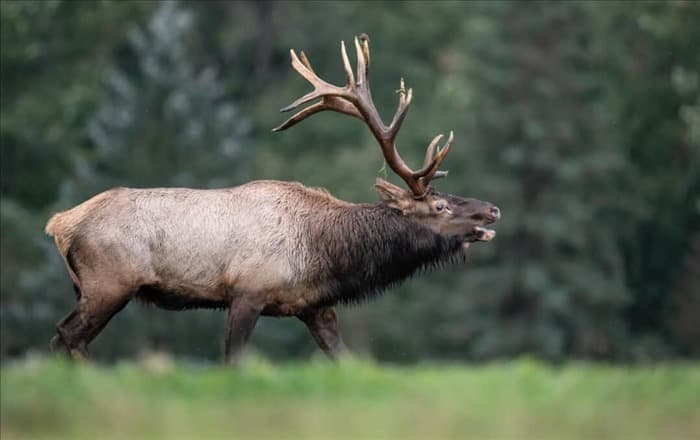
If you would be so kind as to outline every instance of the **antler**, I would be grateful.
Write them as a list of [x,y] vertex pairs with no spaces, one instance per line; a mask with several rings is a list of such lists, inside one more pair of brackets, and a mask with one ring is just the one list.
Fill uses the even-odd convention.
[[314,90],[298,99],[280,111],[287,112],[320,97],[320,100],[296,113],[273,131],[285,130],[319,111],[330,110],[353,116],[365,122],[380,145],[385,159],[394,172],[402,178],[410,188],[416,198],[421,198],[426,195],[431,180],[447,175],[447,171],[439,171],[439,167],[449,151],[454,139],[452,131],[442,149],[438,145],[443,135],[436,136],[427,148],[423,165],[419,170],[413,171],[400,156],[397,150],[395,140],[412,99],[412,89],[406,89],[403,78],[400,82],[398,107],[391,123],[387,127],[383,122],[372,100],[369,81],[369,39],[365,33],[354,39],[357,56],[357,82],[353,74],[347,54],[344,42],[341,42],[341,51],[347,82],[343,88],[328,83],[317,76],[303,51],[297,56],[294,50],[290,50],[293,68],[313,86]]

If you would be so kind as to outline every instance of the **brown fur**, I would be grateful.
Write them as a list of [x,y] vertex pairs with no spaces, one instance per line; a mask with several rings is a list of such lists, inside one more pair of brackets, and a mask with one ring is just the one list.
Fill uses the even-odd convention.
[[[332,305],[353,302],[375,295],[424,267],[431,267],[459,256],[463,243],[481,239],[476,228],[491,221],[492,204],[431,192],[424,200],[415,200],[409,192],[381,180],[377,185],[383,204],[352,204],[335,198],[326,191],[289,182],[257,181],[233,188],[213,190],[177,188],[136,189],[118,188],[100,194],[70,210],[52,216],[45,231],[53,236],[79,294],[77,308],[58,324],[52,347],[66,349],[75,357],[85,357],[88,344],[117,312],[134,298],[172,310],[202,307],[229,308],[229,328],[225,350],[228,358],[237,357],[259,315],[300,317],[330,357],[341,345]],[[450,204],[450,213],[435,211],[438,204]]]
[[55,238],[56,244],[61,254],[65,256],[72,240],[82,220],[92,212],[99,209],[103,205],[109,203],[113,195],[122,188],[116,188],[99,194],[67,211],[54,214],[47,223],[45,229],[46,234]]

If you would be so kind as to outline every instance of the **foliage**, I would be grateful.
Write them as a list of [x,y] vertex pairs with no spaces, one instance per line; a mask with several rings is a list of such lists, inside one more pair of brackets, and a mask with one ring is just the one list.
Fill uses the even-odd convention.
[[144,358],[140,365],[126,364],[104,367],[32,360],[5,366],[2,372],[2,437],[9,439],[34,438],[243,438],[497,438],[502,439],[693,438],[700,434],[697,420],[700,415],[700,368],[696,365],[659,366],[633,369],[575,364],[554,368],[529,359],[474,368],[441,365],[421,365],[404,369],[351,360],[335,365],[324,362],[275,366],[256,358],[236,370],[171,363],[167,357]]
[[645,351],[665,351],[667,333],[680,311],[673,302],[668,288],[678,284],[684,270],[697,273],[700,266],[684,266],[692,235],[698,231],[700,215],[700,140],[698,136],[700,101],[700,59],[697,55],[697,42],[700,38],[700,30],[692,24],[700,19],[700,8],[692,2],[673,2],[668,9],[657,3],[642,3],[630,8],[615,3],[599,11],[597,26],[616,30],[616,39],[599,39],[595,48],[601,59],[600,67],[605,70],[608,89],[607,103],[616,124],[613,139],[625,160],[625,166],[615,184],[624,189],[624,202],[628,212],[622,212],[614,226],[625,264],[625,280],[634,296],[625,313],[631,331],[646,341],[639,348]]
[[[41,230],[50,213],[71,206],[110,186],[228,186],[252,179],[291,179],[328,188],[335,196],[352,201],[376,201],[371,188],[375,176],[386,174],[375,139],[353,119],[325,113],[282,134],[269,132],[283,119],[276,110],[307,91],[309,85],[289,68],[288,48],[304,49],[318,73],[336,83],[343,82],[338,42],[365,31],[371,36],[373,96],[386,120],[395,108],[398,79],[403,75],[416,96],[398,140],[401,151],[410,164],[420,163],[426,144],[435,134],[454,129],[458,140],[445,164],[451,175],[436,184],[441,190],[495,202],[504,213],[495,242],[472,246],[467,264],[420,276],[371,304],[341,311],[341,323],[350,349],[384,359],[406,362],[427,358],[483,360],[529,353],[557,361],[567,357],[637,360],[697,355],[697,246],[700,217],[700,60],[696,54],[700,38],[700,3],[686,1],[585,3],[581,2],[373,2],[370,15],[362,2],[40,2],[11,0],[0,3],[0,94],[1,190],[0,355],[4,359],[33,350],[45,351],[55,322],[71,309],[74,296],[60,258]],[[218,358],[224,319],[220,313],[204,311],[177,314],[131,305],[111,323],[93,347],[99,358],[116,358],[155,348],[199,358]],[[274,357],[307,356],[314,347],[303,326],[293,320],[262,320],[252,338],[256,348]]]
[[[530,352],[554,359],[572,353],[587,357],[606,357],[622,351],[625,334],[620,312],[628,297],[619,250],[614,245],[614,231],[606,217],[613,217],[619,192],[610,182],[625,164],[609,138],[605,109],[598,98],[605,83],[594,77],[595,62],[588,33],[590,17],[580,4],[557,4],[513,2],[485,11],[484,17],[493,29],[491,37],[473,45],[471,56],[479,63],[464,63],[460,69],[478,90],[463,111],[470,116],[471,143],[476,145],[481,178],[458,192],[474,191],[487,200],[497,200],[505,215],[498,228],[498,238],[487,259],[453,289],[462,292],[453,304],[440,321],[448,328],[442,340],[454,344],[450,351],[467,346],[470,357],[484,358]],[[483,293],[469,299],[469,292]],[[467,40],[475,40],[477,35],[466,35]]]

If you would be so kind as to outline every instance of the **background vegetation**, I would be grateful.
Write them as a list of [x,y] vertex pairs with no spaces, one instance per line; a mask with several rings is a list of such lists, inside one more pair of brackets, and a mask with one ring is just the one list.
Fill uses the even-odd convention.
[[[487,360],[529,353],[554,361],[573,358],[637,361],[700,356],[700,56],[700,3],[692,1],[638,2],[137,2],[81,1],[0,2],[1,195],[0,354],[4,360],[47,348],[55,322],[72,309],[73,293],[57,251],[41,230],[49,216],[112,186],[229,186],[260,178],[290,179],[328,188],[336,196],[353,201],[377,200],[371,188],[375,176],[384,174],[382,156],[365,128],[341,115],[322,114],[281,135],[269,131],[284,119],[276,111],[309,88],[289,67],[288,48],[305,49],[317,71],[337,84],[343,80],[338,41],[366,31],[372,38],[374,99],[385,116],[393,111],[400,76],[414,89],[415,99],[399,139],[403,156],[416,165],[431,137],[454,128],[458,141],[446,163],[451,175],[437,184],[442,191],[493,201],[504,211],[495,242],[473,246],[467,264],[416,278],[370,304],[339,312],[349,348],[382,360],[413,362],[420,359]],[[213,360],[220,356],[224,316],[219,312],[165,312],[133,304],[116,317],[92,347],[99,360],[169,350],[183,357]],[[298,321],[263,319],[254,335],[254,348],[274,358],[307,357],[315,346]],[[39,376],[110,384],[108,375],[88,369],[70,370],[58,363]],[[3,370],[3,401],[19,396],[23,372]],[[636,415],[641,397],[633,392],[609,420]],[[584,404],[606,401],[608,381],[585,391]],[[473,407],[469,388],[459,393],[443,386],[455,405]],[[560,415],[560,396],[542,400],[546,419]],[[177,391],[199,386],[168,375],[155,383],[172,380]],[[509,370],[464,377],[472,385]],[[589,374],[579,370],[544,380],[580,382],[566,375]],[[313,395],[319,420],[324,420],[323,396]],[[57,394],[52,402],[72,408],[71,397]],[[413,381],[412,373],[397,372],[395,382]],[[634,391],[638,375],[621,380]],[[111,372],[129,378],[133,371],[116,369]],[[163,407],[177,414],[191,407]],[[138,404],[149,397],[139,391],[134,398]],[[493,408],[510,401],[501,395]],[[51,383],[31,383],[34,391]],[[548,388],[535,378],[534,388]]]

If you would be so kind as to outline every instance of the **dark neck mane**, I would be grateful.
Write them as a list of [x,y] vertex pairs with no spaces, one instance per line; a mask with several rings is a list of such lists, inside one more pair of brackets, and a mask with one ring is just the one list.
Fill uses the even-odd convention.
[[381,205],[354,205],[344,207],[331,213],[330,223],[311,225],[310,246],[315,255],[319,255],[319,270],[312,281],[320,290],[323,305],[355,303],[378,294],[408,278],[418,271],[431,268],[452,261],[461,259],[461,240],[457,238],[446,238],[415,222],[405,218],[397,211]]

